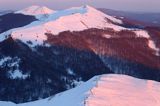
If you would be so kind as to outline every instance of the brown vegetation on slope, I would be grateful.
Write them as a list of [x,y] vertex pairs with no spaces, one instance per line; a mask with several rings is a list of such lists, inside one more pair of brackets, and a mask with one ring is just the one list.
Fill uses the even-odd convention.
[[[94,51],[96,54],[106,56],[111,56],[139,63],[149,67],[156,68],[160,69],[160,57],[156,56],[151,48],[148,47],[148,39],[146,38],[138,37],[137,38],[135,33],[131,31],[123,30],[119,32],[117,32],[112,29],[104,29],[106,30],[98,29],[89,29],[84,31],[74,32],[66,31],[61,33],[57,36],[53,36],[52,34],[46,34],[48,37],[48,41],[50,44],[64,46],[72,48],[80,49],[81,50]],[[105,38],[104,34],[109,35],[111,35],[111,38]]]

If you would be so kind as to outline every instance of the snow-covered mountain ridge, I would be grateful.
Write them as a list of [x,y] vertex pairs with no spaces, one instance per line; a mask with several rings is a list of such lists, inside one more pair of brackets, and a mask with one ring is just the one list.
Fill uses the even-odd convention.
[[[160,81],[160,55],[159,57],[160,42],[159,31],[156,29],[141,29],[133,27],[128,27],[120,20],[103,13],[90,6],[84,6],[80,7],[75,7],[64,10],[56,11],[52,13],[35,15],[25,15],[22,13],[15,13],[4,16],[0,16],[3,19],[0,24],[4,33],[0,34],[0,54],[0,101],[11,101],[15,103],[22,103],[34,101],[40,98],[45,98],[58,93],[72,88],[76,86],[81,82],[86,81],[96,75],[106,74],[110,73],[123,74],[132,76],[143,79],[148,79],[158,81]],[[12,22],[15,19],[20,16],[19,20]],[[14,27],[11,23],[15,24]],[[11,25],[9,28],[8,25]]]
[[[85,29],[94,28],[112,28],[116,30],[125,29],[121,27],[110,23],[104,18],[106,18],[116,23],[122,23],[122,21],[120,20],[105,14],[97,10],[92,7],[88,6],[83,6],[81,7],[77,7],[64,10],[55,12],[47,15],[47,17],[45,14],[45,17],[41,18],[40,21],[37,21],[30,24],[21,28],[12,29],[12,30],[0,34],[1,40],[2,42],[5,38],[6,34],[8,34],[10,33],[14,39],[18,39],[21,40],[26,43],[26,42],[30,40],[35,44],[32,46],[38,45],[42,45],[45,40],[47,39],[45,35],[46,32],[49,32],[56,35],[57,34],[60,32],[67,31],[67,30],[74,31],[81,31]],[[16,13],[20,13],[24,14],[28,12],[21,10],[24,12],[19,12],[19,11]],[[30,7],[29,6],[30,11],[35,8],[34,6]],[[38,15],[38,17],[42,17],[40,16]],[[36,43],[35,41],[36,39]],[[29,35],[31,36],[28,36]]]
[[27,8],[17,11],[14,13],[19,13],[27,15],[36,15],[34,16],[38,15],[51,14],[55,12],[55,11],[44,6],[40,6],[34,5],[32,6],[31,6]]
[[[22,41],[26,44],[28,45],[28,43],[26,42],[32,42],[32,45],[29,45],[30,47],[34,47],[38,45],[44,45],[44,43],[47,39],[47,37],[44,33],[51,33],[55,35],[57,35],[61,32],[66,31],[81,31],[86,29],[95,28],[101,29],[110,28],[114,29],[116,31],[127,30],[135,32],[137,35],[137,37],[142,37],[150,39],[150,36],[146,31],[142,30],[125,28],[115,24],[122,24],[124,23],[120,20],[106,14],[105,14],[90,6],[86,5],[87,6],[77,7],[73,7],[69,9],[58,11],[51,10],[46,7],[38,6],[32,6],[22,10],[15,12],[16,13],[31,15],[35,15],[39,21],[32,22],[32,23],[26,26],[14,29],[12,29],[6,32],[0,34],[0,41],[1,41],[5,40],[7,35],[11,35],[13,39],[17,39]],[[159,56],[159,50],[156,46],[152,40],[149,40],[148,46],[155,50],[155,54]]]
[[9,102],[0,102],[0,106],[54,106],[104,106],[117,106],[118,103],[118,106],[159,106],[160,104],[160,94],[159,96],[160,88],[160,83],[158,82],[153,81],[149,80],[144,80],[138,79],[124,75],[119,75],[107,74],[109,75],[105,75],[97,76],[84,83],[77,87],[48,98],[32,102],[20,104],[16,104]]

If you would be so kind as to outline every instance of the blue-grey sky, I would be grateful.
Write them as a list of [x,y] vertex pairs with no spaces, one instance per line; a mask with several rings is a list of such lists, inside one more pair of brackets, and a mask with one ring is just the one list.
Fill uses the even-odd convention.
[[42,5],[47,6],[53,9],[62,9],[74,6],[79,6],[87,4],[93,6],[101,8],[105,8],[119,10],[131,11],[150,12],[160,12],[160,0],[0,0],[0,10],[7,10],[9,9],[16,10],[27,7],[31,5]]

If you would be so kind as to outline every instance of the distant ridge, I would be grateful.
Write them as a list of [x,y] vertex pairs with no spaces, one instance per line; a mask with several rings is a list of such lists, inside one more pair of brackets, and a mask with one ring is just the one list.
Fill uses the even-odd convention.
[[55,11],[44,6],[40,6],[34,5],[32,6],[31,6],[16,12],[14,13],[21,13],[27,15],[39,15],[46,14],[50,14],[54,12]]

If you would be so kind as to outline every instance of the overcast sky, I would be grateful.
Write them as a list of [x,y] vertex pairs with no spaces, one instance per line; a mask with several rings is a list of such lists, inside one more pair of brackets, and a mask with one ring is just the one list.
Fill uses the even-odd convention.
[[7,9],[18,10],[27,7],[31,5],[44,5],[49,7],[53,9],[62,9],[74,6],[78,6],[87,4],[90,5],[97,7],[104,8],[119,10],[131,11],[154,12],[160,12],[160,0],[0,0],[0,10],[9,10]]

